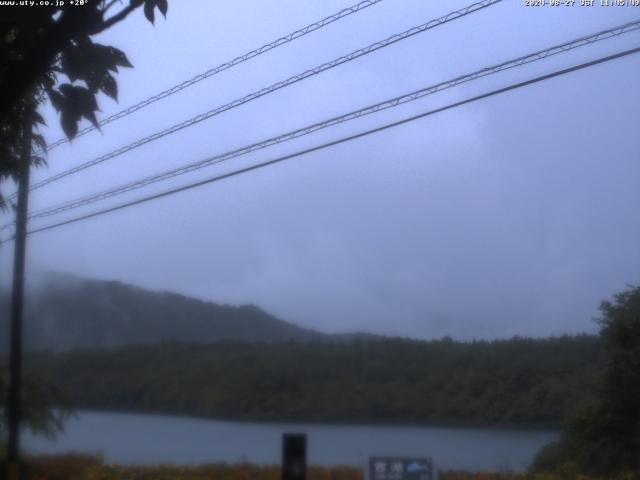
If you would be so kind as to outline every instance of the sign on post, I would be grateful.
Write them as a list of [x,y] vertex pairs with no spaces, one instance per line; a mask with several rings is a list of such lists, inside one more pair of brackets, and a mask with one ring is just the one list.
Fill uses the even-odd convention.
[[431,459],[423,458],[424,459],[412,458],[382,457],[371,457],[369,460],[369,480],[433,480],[433,471]]
[[283,436],[283,447],[282,476],[282,480],[305,480],[306,476],[306,453],[307,439],[306,434],[290,433],[285,433]]

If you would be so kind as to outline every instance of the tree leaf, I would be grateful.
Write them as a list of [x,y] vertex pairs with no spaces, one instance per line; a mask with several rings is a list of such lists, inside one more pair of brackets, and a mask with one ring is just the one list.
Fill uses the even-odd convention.
[[67,75],[70,81],[83,80],[91,92],[95,93],[99,90],[102,90],[113,99],[118,87],[114,85],[115,79],[110,76],[110,72],[117,72],[119,66],[130,67],[132,66],[125,54],[119,49],[93,42],[89,39],[76,43],[67,49],[62,56],[61,61],[62,72]]
[[71,139],[77,134],[77,125],[81,118],[83,117],[90,121],[98,129],[98,123],[95,115],[95,111],[99,110],[97,104],[94,93],[88,88],[68,84],[64,84],[59,87],[59,97],[56,101],[60,104],[61,119],[61,123],[67,137]]
[[36,167],[42,167],[47,166],[47,162],[45,158],[40,156],[34,155],[32,155],[31,158],[32,165]]
[[52,105],[59,113],[62,110],[63,106],[64,99],[60,93],[55,90],[51,90],[48,95]]
[[165,19],[168,9],[168,1],[166,0],[157,0],[156,3],[158,8],[162,14]]
[[124,52],[114,47],[108,47],[109,51],[109,55],[113,58],[116,65],[125,67],[132,68],[133,66],[129,60]]
[[103,78],[100,84],[99,89],[104,93],[113,99],[117,102],[118,91],[118,87],[117,83],[115,79],[112,75],[106,74]]
[[32,142],[43,151],[46,151],[47,147],[46,141],[45,141],[43,136],[39,134],[32,134]]
[[147,19],[153,24],[155,19],[154,16],[154,9],[156,4],[155,0],[145,0],[144,9],[144,14]]
[[34,113],[33,111],[34,119],[35,123],[38,124],[45,126],[46,126],[46,123],[44,119],[40,113],[36,111]]
[[77,124],[79,119],[74,113],[69,111],[63,110],[61,114],[61,125],[66,136],[70,139],[74,138],[77,134],[78,128]]

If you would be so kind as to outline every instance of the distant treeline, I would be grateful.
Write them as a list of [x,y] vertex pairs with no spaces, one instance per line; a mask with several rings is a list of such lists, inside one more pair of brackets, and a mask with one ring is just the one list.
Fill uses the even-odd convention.
[[72,404],[79,408],[179,414],[230,419],[370,422],[400,422],[487,426],[558,426],[578,408],[594,400],[604,361],[599,338],[585,335],[547,339],[515,339],[501,341],[460,343],[446,339],[426,342],[398,339],[355,341],[351,343],[302,343],[256,344],[233,342],[209,344],[169,344],[55,354],[30,354],[27,367],[57,385]]

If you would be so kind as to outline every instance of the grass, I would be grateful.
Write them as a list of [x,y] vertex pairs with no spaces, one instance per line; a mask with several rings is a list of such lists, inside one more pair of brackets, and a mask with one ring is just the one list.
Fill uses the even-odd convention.
[[[260,466],[252,464],[230,464],[222,463],[193,466],[162,465],[154,466],[132,466],[105,464],[100,457],[79,454],[29,456],[24,479],[29,480],[214,480],[281,480],[281,471],[279,466]],[[440,480],[640,480],[640,474],[628,474],[606,479],[577,475],[568,471],[552,474],[526,474],[482,472],[446,471],[440,473]],[[362,469],[344,466],[332,467],[310,466],[307,471],[307,480],[363,480]]]
[[[205,465],[191,466],[162,465],[156,466],[132,466],[105,464],[100,458],[92,456],[75,454],[30,457],[27,462],[26,476],[27,480],[212,480],[280,480],[281,476],[280,466],[260,466],[252,464],[229,464],[221,463]],[[329,468],[312,466],[307,469],[307,480],[362,480],[362,474],[360,468],[350,467],[333,467]]]

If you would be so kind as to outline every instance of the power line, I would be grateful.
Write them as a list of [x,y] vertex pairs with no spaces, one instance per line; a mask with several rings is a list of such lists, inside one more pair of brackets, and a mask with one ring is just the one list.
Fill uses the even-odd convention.
[[[97,125],[102,126],[127,116],[152,104],[215,75],[242,63],[322,28],[344,18],[376,4],[384,0],[366,0],[341,10],[336,13],[304,27],[233,59],[208,70],[185,81],[137,103],[112,115],[101,120]],[[65,136],[50,144],[47,149],[49,151],[69,141]],[[82,129],[77,133],[75,139],[97,129],[92,124]]]
[[395,127],[451,109],[500,94],[527,86],[576,71],[614,60],[640,52],[640,47],[638,47],[560,70],[525,81],[517,83],[438,108],[410,117],[356,134],[280,157],[228,173],[219,175],[180,187],[95,212],[35,229],[28,232],[30,234],[38,233],[74,223],[137,205],[212,183],[278,163],[330,147],[341,144]]
[[183,129],[191,126],[231,109],[239,106],[320,73],[406,39],[423,32],[478,11],[498,3],[504,0],[483,0],[438,18],[389,37],[331,61],[305,71],[228,103],[220,106],[156,133],[143,138],[90,161],[67,170],[36,183],[31,186],[32,191],[53,182],[121,155],[141,146]]
[[467,82],[550,57],[554,55],[640,29],[640,19],[586,36],[491,66],[409,93],[317,123],[264,140],[196,162],[110,189],[74,200],[33,213],[29,219],[46,217],[84,206],[174,177],[185,174],[244,155],[342,123],[398,106]]

